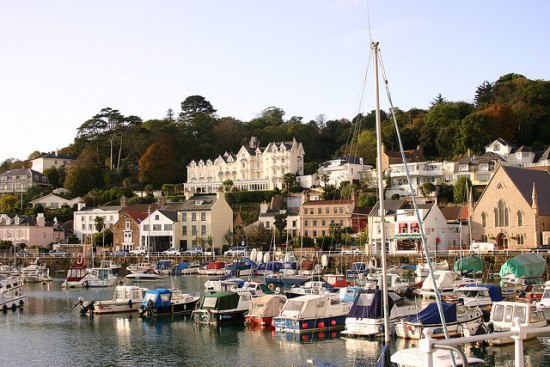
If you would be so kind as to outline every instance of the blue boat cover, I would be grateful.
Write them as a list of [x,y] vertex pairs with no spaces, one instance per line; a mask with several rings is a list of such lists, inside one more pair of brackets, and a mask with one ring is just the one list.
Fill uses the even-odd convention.
[[158,270],[162,270],[169,269],[172,267],[172,260],[161,260],[156,262],[156,267]]
[[[383,318],[383,294],[382,290],[367,289],[369,290],[362,290],[357,293],[355,300],[349,312],[348,317],[360,318],[377,319]],[[388,312],[391,312],[394,303],[391,297],[388,297]]]
[[401,265],[400,268],[408,268],[412,270],[416,270],[416,266],[415,265],[405,264],[403,265]]
[[177,270],[183,270],[189,267],[190,265],[190,263],[188,262],[183,262],[178,264],[177,264],[175,268]]
[[[442,324],[436,302],[432,302],[418,314],[405,319],[405,321],[414,323],[419,322],[425,325],[437,325]],[[452,303],[442,303],[443,314],[447,323],[458,321],[457,320],[456,304]]]
[[[158,288],[158,289],[146,291],[146,295],[148,295],[152,294],[156,295],[154,303],[154,307],[170,306],[171,294],[171,290],[163,288]],[[164,298],[168,301],[164,302],[163,303],[161,295],[166,295],[166,294],[170,296]],[[145,306],[148,303],[144,301],[143,303],[141,304]]]
[[281,262],[270,262],[266,263],[261,263],[258,268],[258,271],[265,270],[276,272],[277,272],[282,269],[283,266]]
[[489,290],[489,294],[493,302],[498,302],[503,300],[502,291],[500,286],[498,285],[478,284],[467,284],[466,287],[480,286],[483,287],[487,288]]

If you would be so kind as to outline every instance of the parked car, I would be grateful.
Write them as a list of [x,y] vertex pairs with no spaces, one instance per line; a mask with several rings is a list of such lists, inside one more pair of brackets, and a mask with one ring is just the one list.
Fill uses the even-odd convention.
[[550,252],[550,244],[544,244],[532,249],[531,250],[532,253],[543,252]]
[[250,250],[248,248],[244,247],[233,247],[224,253],[224,256],[233,256],[231,257],[238,256],[247,256],[250,252]]
[[68,257],[70,256],[69,252],[68,252],[64,250],[51,250],[49,253],[50,256],[57,257]]
[[185,254],[188,255],[200,255],[204,254],[202,247],[193,247],[192,249],[185,251]]
[[176,248],[173,247],[163,252],[162,255],[167,256],[180,256],[181,254],[180,250]]
[[130,254],[135,255],[144,255],[147,251],[145,247],[139,247],[130,251]]
[[123,256],[127,256],[131,254],[128,251],[120,250],[119,251],[113,252],[110,253],[110,256],[117,257]]
[[17,257],[29,257],[33,256],[32,254],[26,251],[22,250],[20,252],[19,250],[16,254]]
[[356,247],[352,247],[352,248],[345,249],[341,251],[341,255],[358,255],[362,252],[361,251],[360,249]]

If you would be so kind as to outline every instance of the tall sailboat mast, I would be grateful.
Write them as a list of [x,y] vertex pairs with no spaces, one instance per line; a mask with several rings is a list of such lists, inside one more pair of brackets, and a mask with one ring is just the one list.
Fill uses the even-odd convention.
[[374,63],[375,85],[376,120],[377,150],[377,168],[378,174],[379,206],[380,228],[380,239],[381,243],[380,247],[381,251],[380,251],[382,270],[382,283],[383,297],[384,319],[384,331],[385,343],[390,343],[389,312],[388,302],[387,279],[386,248],[385,221],[384,194],[384,185],[382,163],[382,145],[381,120],[379,94],[378,63],[378,42],[372,42],[371,46],[373,51]]

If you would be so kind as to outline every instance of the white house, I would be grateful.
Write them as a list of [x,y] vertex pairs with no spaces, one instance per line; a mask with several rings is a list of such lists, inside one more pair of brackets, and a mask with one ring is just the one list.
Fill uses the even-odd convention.
[[31,161],[33,170],[43,173],[46,170],[53,167],[59,168],[64,166],[68,169],[71,164],[75,162],[76,157],[70,155],[60,154],[56,153],[51,153],[35,159]]
[[77,204],[81,201],[81,197],[70,198],[59,195],[49,194],[29,202],[34,206],[33,207],[39,204],[46,208],[55,209],[61,208],[63,205],[67,205],[71,207],[76,204]]
[[112,228],[119,219],[119,213],[122,206],[103,206],[101,207],[84,207],[73,213],[73,232],[82,242],[86,236],[97,233],[95,226],[95,217],[103,217],[105,228]]
[[224,181],[229,180],[233,181],[233,186],[250,191],[259,190],[270,190],[283,187],[283,178],[286,173],[293,173],[298,176],[303,174],[304,168],[304,157],[305,153],[302,144],[295,140],[288,142],[269,143],[266,147],[260,147],[259,142],[256,138],[252,137],[248,147],[242,146],[237,154],[226,153],[213,160],[209,159],[196,161],[192,160],[187,167],[187,181],[184,185],[186,192],[194,193],[199,192],[217,192]]
[[317,174],[319,180],[325,184],[325,179],[327,184],[334,185],[335,187],[339,187],[340,183],[346,181],[351,183],[355,181],[359,181],[362,177],[363,173],[373,168],[373,166],[365,164],[364,165],[363,158],[353,157],[338,157],[331,160],[327,161],[320,165]]
[[177,223],[177,211],[173,210],[157,209],[139,223],[140,241],[140,247],[148,248],[149,252],[160,252],[175,246],[177,237],[181,234],[181,230]]

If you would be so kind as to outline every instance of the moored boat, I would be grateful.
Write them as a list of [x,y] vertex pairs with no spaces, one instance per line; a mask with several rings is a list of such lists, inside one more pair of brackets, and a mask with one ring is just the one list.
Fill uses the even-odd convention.
[[154,290],[150,290],[146,292],[139,310],[141,316],[148,317],[164,315],[190,314],[195,308],[200,296],[198,293],[188,294],[184,293],[180,290],[176,289],[171,289],[159,288]]
[[164,279],[158,272],[158,271],[152,268],[145,268],[131,274],[129,274],[125,277],[130,281],[140,282],[149,281],[160,281]]
[[0,279],[0,310],[5,311],[9,309],[15,309],[24,305],[26,298],[23,292],[23,282],[21,278],[15,277],[6,277],[2,276]]
[[[341,334],[356,336],[384,336],[383,294],[381,290],[374,290],[370,289],[360,291],[355,300],[345,321],[345,329]],[[413,302],[400,296],[392,291],[388,291],[388,308],[389,316],[390,334],[395,334],[395,324],[400,320],[406,317],[416,314],[418,311],[417,305]]]
[[471,279],[467,278],[463,278],[458,275],[452,271],[446,270],[439,270],[434,272],[435,282],[435,286],[434,288],[434,283],[432,277],[430,276],[426,278],[422,285],[420,293],[425,297],[435,297],[435,288],[436,287],[442,295],[450,295],[455,289],[466,285],[475,283],[475,281]]
[[342,302],[339,297],[335,297],[322,295],[308,295],[294,298],[288,299],[281,312],[281,314],[273,319],[275,330],[295,333],[299,333],[343,328],[345,325],[345,319],[350,310],[350,304]]
[[218,324],[244,320],[244,315],[249,309],[250,303],[253,298],[249,292],[217,292],[203,297],[197,310],[193,311],[193,318],[196,323],[205,324]]
[[[395,327],[397,336],[406,339],[419,339],[423,336],[422,331],[426,328],[433,328],[433,338],[444,338],[444,334],[442,322],[438,310],[437,305],[434,301],[416,315],[403,319],[397,323]],[[443,313],[445,319],[448,335],[451,337],[460,335],[467,324],[479,324],[482,320],[482,311],[478,308],[473,308],[465,307],[461,304],[449,303],[442,303]]]
[[254,325],[269,326],[272,324],[273,318],[279,315],[287,299],[284,295],[272,294],[270,295],[266,295],[253,299],[250,303],[249,312],[245,316],[245,321],[247,324]]
[[149,289],[136,286],[121,286],[116,287],[113,293],[113,297],[111,300],[93,301],[86,302],[80,298],[78,303],[81,307],[81,313],[105,314],[127,312],[134,312],[138,310],[144,297],[145,293]]

